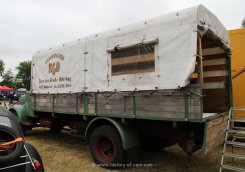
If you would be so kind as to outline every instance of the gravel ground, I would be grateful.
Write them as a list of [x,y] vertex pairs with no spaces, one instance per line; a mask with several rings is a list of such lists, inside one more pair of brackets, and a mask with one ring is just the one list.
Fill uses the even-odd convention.
[[[80,138],[82,137],[71,134],[67,131],[63,131],[58,134],[51,134],[48,129],[38,128],[28,132],[25,138],[27,142],[35,146],[41,155],[43,160],[46,172],[89,172],[93,171],[97,172],[112,171],[100,167],[96,166],[93,161],[90,154],[89,147],[84,141]],[[126,164],[131,167],[126,167],[118,169],[113,171],[128,171],[132,172],[139,171],[149,171],[153,172],[157,171],[176,172],[188,171],[193,172],[211,172],[218,171],[221,157],[221,152],[222,148],[221,146],[217,149],[211,153],[205,156],[200,152],[195,153],[192,157],[192,161],[187,168],[187,157],[181,149],[177,146],[172,147],[166,148],[159,152],[146,152],[142,151],[140,161],[135,164]],[[240,162],[244,164],[244,161]]]

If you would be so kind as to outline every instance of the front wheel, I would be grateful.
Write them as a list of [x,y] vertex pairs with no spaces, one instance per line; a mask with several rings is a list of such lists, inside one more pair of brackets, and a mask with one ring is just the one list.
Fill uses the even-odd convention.
[[122,146],[122,144],[120,136],[118,132],[114,127],[107,125],[102,125],[94,129],[90,137],[89,143],[90,145],[90,151],[95,162],[97,164],[105,168],[116,168],[120,166],[120,164],[126,163],[125,162],[125,152]]

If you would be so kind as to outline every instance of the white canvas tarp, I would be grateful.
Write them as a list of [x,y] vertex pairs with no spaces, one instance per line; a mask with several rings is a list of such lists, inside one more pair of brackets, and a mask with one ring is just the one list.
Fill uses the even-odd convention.
[[[190,8],[156,18],[137,23],[131,25],[77,40],[55,48],[51,48],[47,50],[38,51],[33,57],[32,76],[32,82],[31,84],[33,93],[48,93],[52,94],[61,93],[93,92],[102,91],[125,91],[142,90],[167,89],[175,89],[188,85],[190,76],[194,71],[197,47],[197,42],[198,28],[201,27],[204,32],[208,30],[222,41],[224,45],[229,46],[229,40],[227,31],[217,18],[203,6],[199,6]],[[116,48],[118,49],[132,46],[141,42],[149,42],[155,40],[154,54],[155,62],[154,71],[132,74],[112,75],[112,67],[111,52]]]

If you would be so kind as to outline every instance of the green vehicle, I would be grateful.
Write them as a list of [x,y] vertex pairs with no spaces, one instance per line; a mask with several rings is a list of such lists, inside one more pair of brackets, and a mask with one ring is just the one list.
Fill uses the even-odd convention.
[[125,163],[138,161],[139,153],[141,148],[156,150],[160,150],[165,147],[177,144],[190,156],[194,151],[201,150],[206,153],[212,150],[223,142],[228,118],[227,113],[232,103],[231,84],[230,54],[229,39],[227,31],[214,14],[201,5],[159,17],[76,40],[57,47],[39,51],[33,55],[32,63],[31,90],[26,96],[21,98],[21,103],[10,108],[10,111],[16,114],[25,130],[35,127],[47,127],[56,132],[67,126],[73,131],[79,131],[88,141],[93,159],[96,163],[109,168],[119,167]]

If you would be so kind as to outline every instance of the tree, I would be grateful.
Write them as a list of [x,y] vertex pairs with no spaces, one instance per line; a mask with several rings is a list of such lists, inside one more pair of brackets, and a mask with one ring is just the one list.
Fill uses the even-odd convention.
[[2,76],[3,80],[1,83],[1,85],[7,85],[9,87],[13,88],[15,86],[14,82],[14,78],[15,78],[13,73],[11,69],[9,69],[5,72],[4,72]]
[[245,17],[242,21],[242,27],[245,28]]
[[16,68],[17,72],[16,79],[21,81],[22,82],[22,86],[23,84],[29,91],[30,87],[30,83],[31,71],[31,61],[29,60],[21,62],[20,62],[18,66]]
[[1,58],[0,60],[0,76],[2,76],[4,72],[5,64]]

